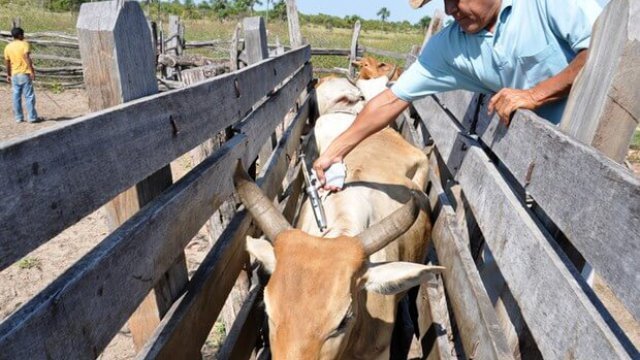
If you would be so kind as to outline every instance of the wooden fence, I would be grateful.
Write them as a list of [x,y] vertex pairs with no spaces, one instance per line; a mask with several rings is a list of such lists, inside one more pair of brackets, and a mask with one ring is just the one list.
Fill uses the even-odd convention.
[[[308,140],[302,130],[313,123],[315,111],[310,47],[306,45],[269,58],[262,20],[248,20],[257,32],[246,39],[261,45],[246,55],[250,66],[158,95],[152,63],[142,60],[153,51],[143,30],[135,37],[123,37],[117,27],[108,32],[109,22],[94,23],[91,17],[106,14],[118,26],[148,28],[137,2],[85,3],[79,16],[80,38],[92,43],[81,46],[88,91],[110,91],[109,95],[91,107],[98,112],[0,145],[0,271],[86,216],[134,186],[137,206],[117,214],[111,234],[54,282],[0,324],[0,359],[33,358],[96,358],[126,322],[140,324],[146,315],[151,327],[131,327],[139,359],[196,359],[248,257],[244,249],[245,236],[253,232],[250,215],[241,210],[236,212],[190,280],[183,272],[184,247],[233,192],[232,174],[239,160],[246,168],[259,159],[257,182],[290,219],[295,214],[302,186],[296,153]],[[428,193],[433,215],[432,251],[428,260],[446,266],[445,274],[434,276],[414,293],[418,329],[413,354],[420,358],[451,359],[457,356],[476,359],[507,359],[516,358],[635,359],[639,354],[570,259],[571,248],[589,262],[637,320],[640,309],[639,269],[640,245],[640,181],[626,169],[589,145],[583,144],[529,111],[517,111],[508,129],[486,113],[487,97],[465,92],[451,92],[419,100],[395,122],[405,138],[428,153],[431,165]],[[263,285],[251,287],[219,353],[219,359],[248,359],[255,351],[264,314],[259,306]],[[176,183],[165,173],[169,163],[225,130],[228,136],[221,146]],[[108,65],[93,63],[102,46],[112,46],[121,71],[97,86],[93,82]],[[609,6],[606,16],[630,14],[623,1]],[[139,45],[135,63],[121,47]],[[618,54],[610,54],[613,68],[627,70],[615,60]],[[89,41],[96,36],[113,40],[98,44]],[[619,36],[616,40],[624,43],[633,36]],[[638,45],[630,40],[624,50]],[[617,93],[635,91],[636,85]],[[147,302],[154,293],[157,301]]]

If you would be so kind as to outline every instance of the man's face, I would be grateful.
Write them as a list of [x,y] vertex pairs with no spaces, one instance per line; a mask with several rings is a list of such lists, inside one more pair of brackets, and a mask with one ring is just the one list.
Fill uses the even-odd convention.
[[463,30],[467,33],[476,33],[486,28],[491,31],[496,22],[498,14],[500,10],[501,0],[445,0],[445,10],[446,14],[452,16]]

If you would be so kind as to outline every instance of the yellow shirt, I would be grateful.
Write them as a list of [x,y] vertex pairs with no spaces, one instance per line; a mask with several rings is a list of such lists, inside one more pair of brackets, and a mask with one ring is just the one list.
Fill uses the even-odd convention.
[[26,56],[30,51],[30,46],[28,42],[21,40],[14,40],[5,47],[4,52],[4,56],[5,60],[9,60],[11,64],[11,75],[22,74],[31,74],[31,70],[26,60]]

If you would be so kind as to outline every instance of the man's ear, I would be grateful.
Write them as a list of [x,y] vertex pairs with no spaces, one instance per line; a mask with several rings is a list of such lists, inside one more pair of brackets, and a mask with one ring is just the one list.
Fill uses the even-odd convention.
[[263,239],[258,239],[248,236],[247,235],[246,241],[247,251],[254,257],[262,264],[263,268],[268,274],[272,274],[275,269],[276,264],[276,260],[274,251],[273,247],[270,242]]
[[389,263],[382,263],[370,265],[365,275],[366,281],[364,286],[366,290],[386,295],[396,294],[405,291],[426,281],[429,273],[438,273],[446,269],[441,266],[432,266],[406,262],[391,262]]

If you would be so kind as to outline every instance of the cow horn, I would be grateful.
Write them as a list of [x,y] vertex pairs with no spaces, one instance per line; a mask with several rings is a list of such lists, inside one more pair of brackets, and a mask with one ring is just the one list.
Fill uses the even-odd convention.
[[388,243],[395,239],[409,229],[417,217],[420,209],[417,205],[414,193],[406,204],[378,223],[361,232],[358,236],[363,243],[366,255],[370,255],[385,247]]
[[250,177],[240,162],[239,162],[236,168],[234,176],[234,185],[244,205],[257,223],[260,228],[271,241],[275,241],[277,235],[283,231],[293,228],[282,214],[276,208],[273,204]]
[[387,76],[390,81],[392,79],[394,74],[397,69],[397,64],[394,64],[390,71],[390,72],[387,73]]

